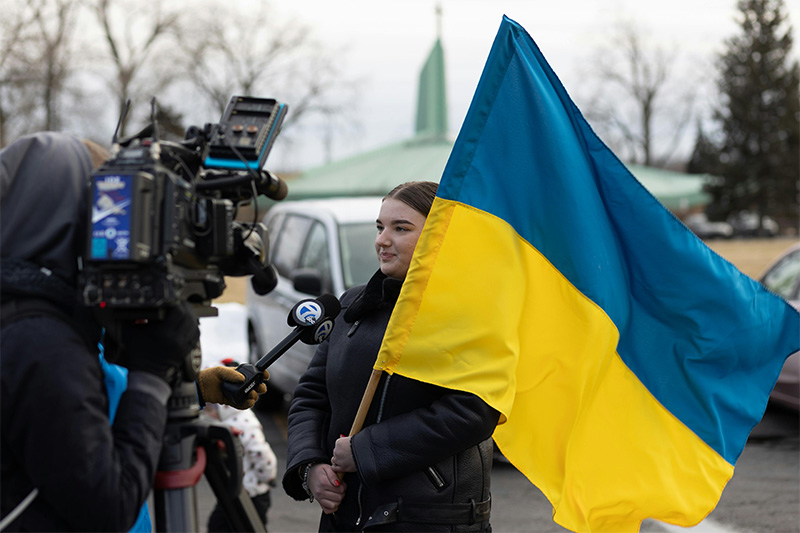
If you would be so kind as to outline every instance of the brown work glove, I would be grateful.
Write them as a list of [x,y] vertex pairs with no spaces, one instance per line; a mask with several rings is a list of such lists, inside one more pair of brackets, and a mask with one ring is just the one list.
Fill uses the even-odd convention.
[[[248,393],[248,399],[242,403],[237,405],[230,403],[223,393],[221,386],[222,382],[242,383],[246,377],[232,368],[225,366],[218,366],[201,370],[197,380],[199,392],[204,402],[228,405],[241,410],[245,410],[254,406],[259,396],[267,391],[267,387],[265,383],[261,383]],[[264,381],[269,380],[269,372],[265,369],[264,374]]]

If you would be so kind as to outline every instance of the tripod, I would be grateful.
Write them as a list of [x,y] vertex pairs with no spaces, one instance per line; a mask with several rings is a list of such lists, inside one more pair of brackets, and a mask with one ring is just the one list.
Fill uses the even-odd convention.
[[155,520],[155,530],[161,532],[183,532],[199,531],[197,512],[196,486],[203,473],[235,531],[266,532],[265,528],[242,484],[241,445],[228,427],[201,420],[194,383],[182,381],[173,391],[168,404],[168,417],[159,464],[154,486]]

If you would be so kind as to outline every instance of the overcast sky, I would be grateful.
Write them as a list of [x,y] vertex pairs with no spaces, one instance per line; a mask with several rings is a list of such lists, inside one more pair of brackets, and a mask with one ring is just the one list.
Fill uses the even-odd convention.
[[[583,83],[588,62],[596,49],[608,41],[613,25],[620,20],[631,21],[648,35],[650,42],[666,49],[677,48],[682,69],[686,69],[687,76],[704,76],[710,87],[716,74],[710,67],[712,59],[723,49],[723,40],[737,33],[735,0],[337,0],[292,0],[273,4],[284,14],[292,15],[312,27],[317,36],[333,48],[342,49],[341,64],[349,78],[361,80],[358,103],[350,114],[361,129],[356,133],[342,132],[333,136],[332,157],[338,159],[408,138],[413,134],[419,72],[437,36],[436,4],[442,7],[441,34],[445,57],[450,129],[454,136],[460,128],[503,15],[507,15],[525,28],[540,48],[567,90],[580,105],[579,95],[588,89]],[[278,141],[266,165],[276,170],[309,168],[323,163],[325,158],[321,131],[309,131],[289,148]],[[786,2],[795,37],[794,51],[797,58],[800,45],[800,1]]]

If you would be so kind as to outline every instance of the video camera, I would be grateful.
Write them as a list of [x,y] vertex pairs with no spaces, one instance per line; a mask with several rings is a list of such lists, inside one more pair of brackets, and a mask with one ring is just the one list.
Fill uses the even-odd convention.
[[224,276],[252,275],[253,289],[260,294],[266,294],[276,286],[277,279],[274,267],[269,262],[269,237],[265,226],[257,220],[257,202],[253,223],[235,222],[236,209],[263,195],[280,201],[288,194],[285,183],[262,168],[288,110],[288,106],[273,99],[233,96],[219,123],[187,128],[184,141],[174,142],[159,139],[154,99],[152,103],[151,124],[138,133],[118,142],[115,135],[112,157],[91,174],[89,182],[91,206],[87,215],[88,227],[81,277],[81,292],[84,304],[116,318],[158,318],[166,307],[183,300],[194,304],[198,316],[217,316],[209,301],[221,295],[225,287]]

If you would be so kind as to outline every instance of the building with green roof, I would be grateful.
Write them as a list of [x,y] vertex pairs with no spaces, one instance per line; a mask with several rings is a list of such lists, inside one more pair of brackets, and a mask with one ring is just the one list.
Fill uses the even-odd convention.
[[[441,177],[453,146],[455,138],[448,132],[444,57],[441,39],[437,39],[420,73],[418,92],[415,132],[411,138],[307,170],[288,183],[289,191],[287,200],[348,196],[384,195],[401,182],[421,180],[439,181]],[[703,191],[703,184],[708,177],[704,175],[692,175],[639,165],[626,165],[635,177],[667,208],[679,214],[707,203],[711,197]]]

